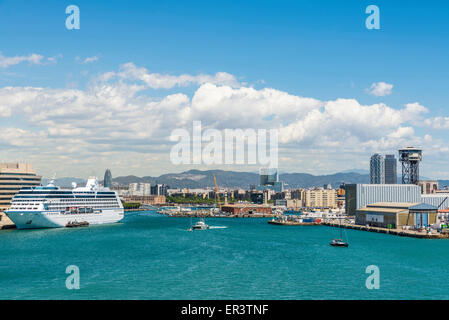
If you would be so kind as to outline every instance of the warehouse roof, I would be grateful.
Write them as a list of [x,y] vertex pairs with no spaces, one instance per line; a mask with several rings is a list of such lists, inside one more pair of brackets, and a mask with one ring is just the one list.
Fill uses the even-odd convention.
[[380,203],[368,204],[367,207],[374,208],[393,208],[410,209],[408,208],[421,204],[419,203],[405,203],[387,202],[378,202]]
[[437,210],[439,209],[435,206],[430,205],[425,203],[420,203],[422,204],[415,205],[409,208],[411,210]]
[[395,214],[403,212],[408,212],[408,209],[400,208],[391,208],[373,207],[364,207],[366,208],[361,208],[357,210],[357,212],[370,213],[386,213]]
[[423,203],[400,203],[382,202],[378,203],[370,204],[363,208],[358,209],[357,211],[366,213],[370,212],[371,213],[389,213],[394,214],[403,212],[407,212],[410,210],[437,210],[437,207]]

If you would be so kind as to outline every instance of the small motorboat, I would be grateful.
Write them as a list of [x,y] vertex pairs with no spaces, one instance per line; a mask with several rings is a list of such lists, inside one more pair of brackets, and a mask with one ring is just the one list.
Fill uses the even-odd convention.
[[348,247],[348,243],[345,242],[341,239],[333,239],[330,244],[331,246],[340,247]]
[[203,219],[199,221],[191,228],[194,230],[205,230],[210,228],[209,225],[206,224]]

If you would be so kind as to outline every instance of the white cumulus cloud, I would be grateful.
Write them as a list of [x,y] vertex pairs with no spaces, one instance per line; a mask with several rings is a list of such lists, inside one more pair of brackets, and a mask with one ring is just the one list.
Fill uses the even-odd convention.
[[108,79],[115,77],[125,80],[136,80],[141,81],[148,87],[154,89],[169,89],[177,86],[179,87],[183,87],[191,85],[200,85],[206,83],[211,83],[221,85],[227,85],[235,87],[240,85],[235,76],[225,72],[219,72],[214,75],[201,74],[197,75],[191,75],[187,74],[179,75],[174,75],[155,73],[149,72],[146,68],[138,67],[132,63],[128,63],[121,65],[118,73],[113,73],[109,72],[104,75]]
[[60,54],[56,56],[46,58],[42,55],[33,53],[28,55],[20,56],[9,57],[5,56],[0,52],[0,68],[6,68],[19,64],[23,62],[27,62],[30,64],[34,64],[38,65],[43,64],[48,64],[57,63],[58,58],[59,60],[63,56]]
[[380,97],[390,95],[394,86],[391,84],[390,84],[383,82],[375,82],[377,83],[373,83],[367,91],[369,94]]
[[81,59],[79,56],[75,58],[75,60],[82,64],[87,64],[95,62],[99,60],[99,57],[98,56],[86,57],[85,59]]

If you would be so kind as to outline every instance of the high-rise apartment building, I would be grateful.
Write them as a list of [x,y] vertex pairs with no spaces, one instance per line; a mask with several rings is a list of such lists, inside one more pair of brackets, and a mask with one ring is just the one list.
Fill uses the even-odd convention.
[[151,187],[151,195],[167,195],[168,193],[168,186],[164,184],[156,184],[152,186]]
[[12,199],[15,194],[18,193],[21,188],[26,187],[39,186],[41,183],[41,176],[37,176],[33,170],[31,164],[17,163],[0,163],[0,213],[8,209],[10,205]]
[[332,209],[337,208],[337,191],[332,189],[316,188],[318,189],[304,190],[303,205],[304,207],[313,208],[328,208]]
[[385,162],[384,157],[380,154],[375,154],[371,157],[370,164],[370,184],[385,184]]
[[128,191],[129,195],[147,196],[151,195],[151,184],[149,183],[131,183],[130,185],[129,183],[129,187]]

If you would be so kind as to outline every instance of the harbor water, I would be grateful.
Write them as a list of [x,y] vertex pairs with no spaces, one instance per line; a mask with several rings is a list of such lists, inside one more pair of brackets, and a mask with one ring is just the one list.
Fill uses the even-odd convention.
[[[445,279],[449,262],[449,240],[423,240],[345,229],[350,248],[336,248],[329,245],[330,241],[339,235],[339,229],[323,226],[307,226],[301,227],[268,225],[268,219],[208,218],[205,223],[219,228],[201,231],[187,232],[191,222],[189,218],[176,218],[164,216],[151,211],[128,213],[120,224],[69,229],[5,230],[0,232],[0,299],[449,299],[449,284]],[[66,288],[67,266],[79,267],[80,290],[70,290]],[[379,289],[368,290],[366,268],[372,265],[379,267]]]

